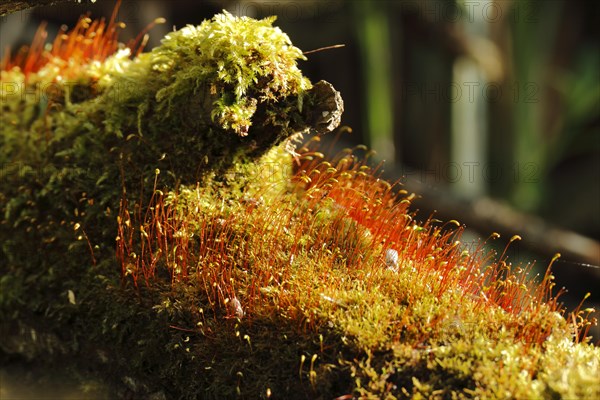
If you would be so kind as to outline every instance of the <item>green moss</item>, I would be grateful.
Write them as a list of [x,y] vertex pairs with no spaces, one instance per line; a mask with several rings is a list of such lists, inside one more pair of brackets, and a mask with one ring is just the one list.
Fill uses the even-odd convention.
[[[260,20],[234,17],[225,12],[197,27],[190,26],[168,35],[161,46],[132,60],[127,50],[121,50],[102,63],[94,61],[87,65],[74,65],[67,60],[51,59],[38,72],[22,71],[17,67],[2,72],[0,94],[2,99],[0,163],[3,167],[2,194],[3,233],[17,227],[31,237],[9,234],[2,236],[8,263],[27,263],[11,259],[18,256],[20,244],[38,235],[38,242],[58,243],[61,252],[76,247],[89,247],[95,258],[110,255],[116,234],[116,213],[122,200],[131,212],[146,207],[154,189],[175,189],[179,184],[228,185],[241,189],[252,166],[247,162],[260,158],[273,147],[282,144],[290,148],[295,137],[317,126],[311,113],[322,93],[310,92],[312,86],[295,65],[302,54],[278,28],[270,26],[275,18]],[[57,234],[57,225],[77,226],[76,233]],[[83,246],[72,242],[81,235]]]

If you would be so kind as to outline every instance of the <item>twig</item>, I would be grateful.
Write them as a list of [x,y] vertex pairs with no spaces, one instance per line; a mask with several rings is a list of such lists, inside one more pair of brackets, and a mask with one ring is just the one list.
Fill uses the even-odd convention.
[[338,45],[333,45],[319,48],[312,50],[303,52],[304,55],[314,53],[321,51],[345,47],[345,44],[336,44]]

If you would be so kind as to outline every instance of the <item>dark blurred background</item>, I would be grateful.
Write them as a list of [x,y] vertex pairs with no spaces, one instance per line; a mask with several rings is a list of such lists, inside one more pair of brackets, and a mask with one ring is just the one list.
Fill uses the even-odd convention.
[[[594,293],[588,304],[600,304],[600,179],[600,2],[578,0],[502,1],[469,0],[379,1],[347,0],[247,1],[123,0],[118,19],[128,24],[122,39],[132,38],[157,17],[165,17],[167,22],[152,29],[149,47],[155,46],[168,31],[189,24],[197,24],[225,8],[234,14],[255,17],[278,15],[277,25],[304,51],[342,43],[345,47],[311,53],[300,67],[313,82],[324,78],[341,91],[345,102],[344,128],[337,146],[350,147],[362,143],[377,151],[375,162],[385,159],[386,178],[402,181],[407,189],[421,195],[414,203],[422,219],[434,214],[441,219],[457,219],[468,227],[464,240],[466,246],[499,231],[503,239],[494,244],[500,253],[511,236],[518,233],[523,240],[512,244],[508,253],[513,264],[534,262],[541,271],[557,251],[563,256],[553,265],[558,287],[566,286],[570,292],[563,299],[570,309],[589,291]],[[41,19],[49,21],[50,38],[63,23],[72,26],[80,14],[90,11],[93,17],[111,16],[114,0],[99,0],[94,4],[65,3],[17,12],[0,19],[0,49],[29,43]]]

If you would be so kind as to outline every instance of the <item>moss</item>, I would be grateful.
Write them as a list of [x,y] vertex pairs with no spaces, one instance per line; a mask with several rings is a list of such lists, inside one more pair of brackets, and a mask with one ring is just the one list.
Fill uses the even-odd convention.
[[[330,96],[340,97],[331,86],[322,82],[313,87],[295,65],[302,54],[279,29],[271,26],[274,18],[259,20],[236,18],[225,12],[197,27],[190,26],[169,35],[157,49],[130,60],[130,49],[123,49],[103,60],[60,58],[79,54],[76,50],[64,55],[58,50],[50,55],[37,55],[49,60],[36,70],[28,69],[28,62],[3,71],[0,96],[7,111],[2,113],[0,163],[4,166],[2,198],[3,227],[18,227],[31,238],[8,234],[3,241],[8,263],[25,263],[11,259],[18,256],[21,243],[30,239],[59,247],[52,252],[63,252],[74,247],[88,247],[93,259],[109,255],[114,244],[116,213],[122,200],[131,212],[146,207],[154,189],[173,189],[182,184],[223,184],[243,188],[249,161],[260,158],[270,149],[280,144],[290,147],[294,138],[311,129],[323,130],[311,114],[328,110],[333,114],[341,113],[341,108],[327,108],[318,102]],[[89,32],[90,23],[80,23],[66,42],[87,43],[86,38],[104,38],[112,46],[113,36],[102,37],[102,31]],[[58,225],[77,226],[76,234],[56,231]],[[161,175],[159,188],[154,186],[158,171]],[[82,244],[72,242],[80,236]],[[342,107],[339,101],[331,107]]]
[[[222,14],[198,26],[171,33],[158,49],[130,60],[125,49],[105,60],[70,66],[55,60],[35,72],[15,68],[2,72],[2,83],[17,82],[15,87],[3,84],[3,105],[0,160],[6,167],[1,192],[0,316],[3,352],[32,360],[43,358],[71,363],[109,381],[116,397],[219,398],[333,398],[339,396],[373,398],[597,398],[600,351],[580,338],[592,321],[591,310],[579,309],[566,318],[557,301],[550,272],[537,283],[527,277],[527,268],[512,267],[505,259],[494,260],[480,249],[471,253],[461,249],[462,228],[432,220],[416,223],[409,208],[412,196],[379,179],[376,173],[350,151],[327,161],[313,142],[292,155],[288,145],[297,132],[327,130],[340,121],[322,111],[340,112],[340,103],[328,85],[307,83],[294,64],[302,55],[268,19],[259,21]],[[50,97],[26,96],[45,82],[55,83]],[[77,78],[75,86],[56,84],[63,68]]]

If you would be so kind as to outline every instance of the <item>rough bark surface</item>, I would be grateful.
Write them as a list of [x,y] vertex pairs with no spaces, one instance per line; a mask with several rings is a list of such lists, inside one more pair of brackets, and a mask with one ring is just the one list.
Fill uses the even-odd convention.
[[77,3],[77,0],[0,0],[0,16],[1,16],[15,12],[25,10],[33,7],[50,5],[60,3],[67,3],[65,2]]

